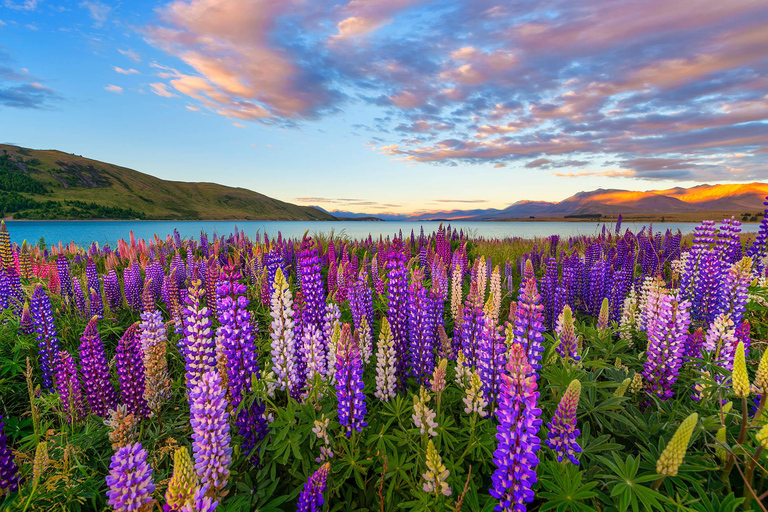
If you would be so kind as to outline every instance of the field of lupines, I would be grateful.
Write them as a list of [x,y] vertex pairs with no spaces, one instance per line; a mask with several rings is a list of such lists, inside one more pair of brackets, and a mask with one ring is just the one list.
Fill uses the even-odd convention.
[[768,253],[768,215],[755,239],[743,239],[736,220],[702,223],[689,244],[678,233],[630,232],[613,225],[594,237],[532,241],[474,239],[448,227],[431,234],[398,235],[379,241],[305,236],[302,240],[232,235],[120,241],[117,247],[19,246],[3,225],[0,233],[0,509],[28,511],[112,510],[123,511],[396,511],[655,510],[712,512],[765,509],[768,498],[768,374],[766,260]]

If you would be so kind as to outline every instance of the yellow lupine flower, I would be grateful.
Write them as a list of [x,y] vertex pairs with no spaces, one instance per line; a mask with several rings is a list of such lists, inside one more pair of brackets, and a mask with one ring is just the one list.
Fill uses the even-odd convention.
[[176,450],[174,454],[174,461],[173,474],[165,494],[166,501],[173,510],[181,510],[185,503],[193,499],[198,485],[197,478],[192,460],[186,447],[181,447]]
[[632,380],[633,379],[627,378],[619,385],[614,394],[614,396],[619,397],[623,397],[625,394]]
[[756,434],[756,439],[761,446],[768,451],[768,423],[761,428],[761,430]]
[[674,476],[676,475],[686,453],[692,432],[698,421],[698,413],[691,413],[680,425],[660,456],[657,462],[657,473],[666,476]]
[[727,459],[727,451],[720,443],[726,443],[726,429],[724,426],[717,430],[716,439],[718,443],[715,449],[716,456],[724,463]]
[[749,396],[750,389],[750,385],[746,367],[745,356],[745,350],[743,342],[739,342],[736,351],[734,358],[732,381],[733,389],[736,395],[741,398],[745,398]]
[[758,369],[755,377],[754,384],[757,393],[762,395],[768,393],[768,348],[763,353],[761,359],[759,363]]
[[35,456],[33,462],[33,485],[36,485],[39,481],[49,461],[49,454],[46,441],[42,441],[37,444]]
[[449,472],[443,463],[441,458],[434,446],[433,441],[429,439],[426,454],[426,462],[427,472],[422,475],[425,481],[423,488],[425,492],[430,492],[441,493],[446,496],[451,496],[451,489],[445,480],[449,477]]

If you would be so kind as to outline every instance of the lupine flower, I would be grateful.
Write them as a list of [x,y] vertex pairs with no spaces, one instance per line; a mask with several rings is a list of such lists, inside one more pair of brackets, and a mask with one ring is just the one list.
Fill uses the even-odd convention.
[[558,461],[561,462],[566,456],[575,466],[580,464],[575,454],[581,453],[581,448],[576,440],[581,431],[576,426],[577,422],[576,411],[581,391],[581,382],[573,379],[562,398],[552,419],[548,424],[548,436],[545,442],[548,447],[556,452]]
[[22,313],[19,324],[20,325],[19,332],[25,334],[31,334],[34,330],[34,321],[32,317],[30,312],[29,303],[25,302],[22,311]]
[[429,392],[422,386],[418,395],[414,394],[413,399],[414,404],[413,407],[414,412],[412,416],[415,427],[420,429],[421,435],[429,434],[429,436],[435,436],[438,434],[434,429],[438,426],[435,420],[436,414],[428,405],[430,398]]
[[460,324],[460,315],[461,315],[463,299],[462,294],[462,285],[463,275],[460,265],[455,265],[452,273],[451,304],[451,313],[456,325]]
[[[511,347],[507,367],[507,372],[504,376],[496,414],[499,420],[497,428],[497,447],[493,455],[493,460],[497,468],[492,477],[493,486],[490,490],[490,495],[501,501],[495,508],[498,512],[509,510],[522,511],[526,509],[525,503],[530,503],[534,497],[532,487],[537,481],[535,468],[539,461],[536,453],[540,446],[538,434],[541,423],[539,417],[541,412],[537,405],[539,394],[537,390],[536,374],[526,355],[526,351],[523,345],[516,343]],[[531,266],[530,261],[526,265],[526,269]]]
[[628,378],[626,378],[617,388],[615,392],[614,391],[614,396],[618,397],[622,397],[624,396],[632,381],[632,379]]
[[4,221],[0,221],[0,266],[4,269],[11,269],[14,264],[10,235],[7,229]]
[[150,412],[144,397],[146,384],[143,357],[140,342],[137,335],[138,323],[133,323],[124,333],[117,345],[115,361],[120,387],[120,394],[122,402],[127,408],[128,412],[132,413],[139,419],[148,417]]
[[103,317],[103,304],[101,294],[101,288],[95,263],[92,258],[89,257],[85,270],[86,278],[90,301],[90,312],[91,316],[96,316]]
[[425,481],[423,485],[424,491],[428,493],[434,492],[436,496],[440,493],[446,496],[451,496],[451,489],[446,480],[450,474],[443,462],[434,445],[433,441],[430,438],[427,445],[426,458],[426,464],[427,472],[421,475]]
[[728,369],[733,369],[733,361],[736,344],[735,331],[735,327],[733,322],[728,316],[724,315],[718,315],[710,326],[705,338],[704,347],[713,356],[713,360],[718,362],[724,367]]
[[656,470],[658,474],[666,476],[674,476],[676,475],[686,453],[693,430],[698,421],[698,413],[691,413],[680,425],[671,439],[668,443],[657,461]]
[[408,315],[408,331],[410,344],[409,361],[412,373],[418,381],[423,383],[434,368],[435,335],[435,327],[434,318],[430,310],[431,303],[423,283],[423,272],[420,268],[413,272],[410,283],[409,290]]
[[407,372],[408,352],[408,279],[404,256],[401,252],[398,244],[394,248],[386,264],[388,280],[387,293],[387,303],[388,311],[387,315],[389,320],[396,354],[396,373],[398,380],[398,386],[403,387]]
[[570,359],[576,361],[580,360],[578,353],[578,341],[571,308],[566,304],[558,317],[555,330],[558,335],[559,342],[556,348],[557,353],[566,361]]
[[455,381],[460,388],[468,387],[470,378],[473,370],[467,363],[467,361],[462,350],[459,350],[456,361],[455,372]]
[[74,299],[74,292],[72,284],[72,280],[69,266],[69,262],[62,252],[57,255],[57,266],[58,276],[62,292],[62,296],[64,296],[70,300]]
[[687,360],[696,359],[701,357],[701,350],[704,344],[704,334],[703,329],[700,327],[693,332],[688,334],[685,343],[684,353]]
[[119,310],[122,305],[123,298],[122,295],[118,276],[115,270],[110,270],[104,277],[104,283],[105,293],[109,307],[112,312]]
[[81,344],[79,348],[81,370],[87,402],[92,413],[98,416],[104,417],[117,406],[117,397],[114,389],[110,381],[109,370],[103,344],[97,329],[98,317],[94,316],[87,325],[81,338]]
[[739,398],[745,398],[749,396],[750,392],[750,385],[746,367],[745,354],[745,350],[743,342],[739,342],[735,351],[732,376],[732,384],[734,392]]
[[322,462],[333,457],[333,453],[330,449],[330,440],[328,434],[328,428],[330,420],[323,414],[319,420],[314,420],[314,426],[312,431],[319,440],[323,441],[324,445],[321,448],[321,456],[315,462]]
[[165,495],[167,504],[164,508],[164,512],[177,512],[181,510],[185,503],[193,499],[198,485],[198,480],[192,460],[186,447],[179,447],[174,453],[173,473],[168,485]]
[[70,424],[80,421],[84,416],[84,403],[81,388],[81,383],[79,375],[73,359],[69,352],[63,350],[59,352],[56,376],[56,389],[59,394],[62,410]]
[[757,394],[764,395],[768,394],[768,350],[764,350],[758,366],[753,385]]
[[610,311],[608,298],[607,297],[603,299],[598,316],[597,328],[601,334],[606,333],[609,327],[609,318]]
[[689,311],[690,303],[686,301],[681,301],[679,297],[666,294],[660,298],[658,311],[648,326],[648,347],[646,353],[647,359],[644,364],[643,377],[649,393],[653,394],[664,400],[673,397],[672,387],[677,380],[682,366],[685,346],[690,320]]
[[297,512],[321,512],[324,502],[323,493],[326,487],[330,467],[330,463],[326,462],[311,476],[305,485],[299,497],[297,508]]
[[363,392],[364,384],[362,378],[363,370],[359,349],[351,335],[349,324],[344,324],[336,351],[336,387],[338,403],[338,418],[340,425],[346,427],[346,433],[347,437],[351,436],[352,430],[360,431],[368,424],[365,420],[366,408],[365,396]]
[[118,450],[111,459],[110,472],[106,478],[106,482],[109,488],[107,492],[108,502],[116,512],[127,512],[132,511],[149,512],[152,507],[152,495],[155,489],[152,477],[152,470],[146,460],[148,455],[139,442],[125,446]]
[[[160,409],[170,396],[170,380],[166,358],[167,346],[166,328],[163,322],[161,312],[155,308],[154,303],[149,304],[145,300],[145,310],[141,315],[139,330],[145,375],[144,398],[152,414],[157,415]],[[145,298],[149,292],[145,289]]]
[[359,341],[358,343],[360,348],[362,358],[365,364],[368,364],[372,355],[372,334],[370,326],[366,317],[364,315],[361,319],[359,329],[356,331],[356,335]]
[[489,298],[491,305],[488,316],[493,320],[494,324],[498,322],[500,313],[502,295],[501,297],[501,280],[499,267],[497,264],[491,275],[489,290]]
[[0,414],[0,497],[7,495],[17,490],[19,485],[18,468],[16,464],[11,450],[7,443],[8,441],[7,436],[4,432],[5,423],[2,414]]
[[722,290],[720,294],[720,302],[718,313],[728,315],[735,324],[740,324],[743,318],[748,298],[748,288],[753,278],[752,269],[753,263],[751,257],[745,257],[733,264],[728,271],[722,284]]
[[298,382],[296,354],[294,338],[293,304],[292,295],[282,270],[278,268],[276,272],[271,303],[270,314],[272,318],[271,328],[272,348],[271,352],[273,369],[281,390],[291,391],[297,386]]
[[327,373],[328,365],[326,361],[325,346],[320,329],[314,325],[309,325],[303,329],[302,337],[301,358],[304,364],[305,372],[305,382],[312,382],[317,374],[320,378],[324,378]]
[[715,453],[718,458],[723,462],[727,461],[728,455],[727,451],[724,446],[726,442],[726,427],[722,426],[716,433],[716,439],[718,443],[715,448]]
[[447,359],[441,359],[434,371],[430,382],[431,390],[435,393],[439,395],[444,391],[446,384],[445,380],[447,368]]
[[47,443],[46,441],[40,441],[36,447],[35,456],[33,460],[33,487],[38,484],[49,462],[49,455]]
[[186,502],[181,509],[181,512],[212,512],[216,510],[219,502],[207,495],[209,488],[208,484],[198,488],[191,499]]
[[763,449],[768,450],[768,424],[765,424],[759,431],[756,435],[756,440]]
[[636,328],[637,324],[638,308],[638,301],[634,286],[632,286],[628,295],[625,299],[623,304],[621,317],[619,324],[619,338],[628,342],[629,346],[632,346],[632,330]]
[[76,278],[72,280],[73,285],[74,297],[74,301],[80,316],[85,317],[86,313],[86,303],[84,293],[81,286],[79,279]]
[[195,463],[195,470],[203,485],[209,485],[217,492],[223,489],[226,485],[229,474],[229,466],[231,462],[230,429],[228,421],[227,404],[225,397],[226,391],[221,385],[221,378],[216,370],[210,370],[204,374],[198,383],[190,392],[190,420],[192,428],[193,448]]
[[112,449],[116,451],[129,444],[136,442],[138,435],[137,427],[138,421],[133,413],[129,413],[124,405],[118,405],[116,409],[109,411],[109,418],[104,421],[104,424],[110,428],[109,438],[112,443]]
[[388,401],[395,396],[396,380],[396,357],[392,335],[388,320],[385,316],[382,320],[382,325],[380,334],[377,345],[376,384],[376,389],[374,396],[382,401]]
[[41,285],[37,285],[31,299],[30,308],[39,349],[39,357],[43,380],[43,387],[50,388],[53,383],[52,374],[56,357],[60,349],[60,344],[52,310],[50,299]]
[[542,322],[542,315],[543,307],[540,303],[540,297],[531,261],[527,259],[520,292],[515,323],[515,343],[521,344],[525,348],[528,362],[534,370],[538,371],[541,367],[540,362],[544,348],[542,344],[544,340],[543,335],[545,328]]
[[185,358],[186,382],[188,390],[194,388],[204,373],[216,367],[215,344],[211,328],[212,324],[207,306],[203,305],[203,301],[206,291],[203,287],[200,279],[195,279],[190,284],[182,313],[182,320],[184,337],[179,341],[180,349]]
[[488,399],[491,404],[495,403],[498,395],[501,383],[501,376],[504,372],[506,356],[506,347],[503,338],[496,328],[492,318],[486,316],[483,319],[483,323],[479,345],[479,354],[477,368],[477,372],[481,378],[483,385],[483,395]]
[[463,411],[467,414],[477,413],[482,419],[489,413],[484,409],[488,406],[488,402],[483,395],[482,382],[479,375],[475,372],[470,371],[469,384],[465,389],[466,396],[462,400],[466,406]]

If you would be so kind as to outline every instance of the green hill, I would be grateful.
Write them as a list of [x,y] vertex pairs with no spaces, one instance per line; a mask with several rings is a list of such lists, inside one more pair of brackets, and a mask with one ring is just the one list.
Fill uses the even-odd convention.
[[211,183],[167,181],[130,169],[54,150],[36,150],[0,144],[0,217],[11,216],[17,219],[117,219],[242,220],[337,220],[333,216],[314,208],[295,205],[274,199],[250,190]]

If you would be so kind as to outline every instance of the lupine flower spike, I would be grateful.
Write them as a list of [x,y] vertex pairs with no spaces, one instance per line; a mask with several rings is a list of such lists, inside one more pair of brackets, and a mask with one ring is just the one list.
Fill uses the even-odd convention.
[[679,467],[684,459],[692,433],[698,421],[698,413],[693,413],[682,422],[673,436],[668,443],[657,461],[656,468],[657,473],[664,476],[673,476],[677,475]]
[[149,512],[152,508],[152,495],[155,489],[152,477],[152,470],[147,462],[147,454],[139,442],[125,446],[119,450],[112,456],[109,475],[105,478],[108,488],[107,494],[109,503],[115,512]]
[[581,431],[576,428],[577,419],[576,415],[581,389],[581,382],[573,379],[560,401],[554,416],[547,426],[549,431],[547,440],[545,442],[548,447],[556,452],[558,461],[560,462],[567,457],[575,466],[580,464],[575,455],[581,453],[581,448],[576,440]]
[[297,508],[297,512],[321,512],[324,502],[323,493],[326,487],[330,467],[330,463],[326,462],[311,476],[305,485],[299,497]]
[[433,443],[432,439],[429,439],[426,454],[426,465],[427,471],[422,476],[425,481],[423,485],[424,491],[428,493],[442,494],[446,496],[451,496],[451,489],[446,480],[450,474],[443,462]]

